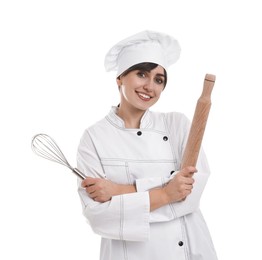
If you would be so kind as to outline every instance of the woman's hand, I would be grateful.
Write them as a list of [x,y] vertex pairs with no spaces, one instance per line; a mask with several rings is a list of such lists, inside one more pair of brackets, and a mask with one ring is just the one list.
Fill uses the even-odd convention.
[[168,203],[177,202],[184,200],[192,191],[194,182],[193,175],[198,170],[194,167],[185,167],[185,168],[178,172],[175,176],[163,189],[164,192],[167,197]]
[[111,200],[112,196],[114,196],[133,192],[137,192],[134,185],[125,185],[117,184],[111,181],[106,179],[98,178],[87,177],[85,180],[83,180],[81,185],[86,191],[92,199],[98,202],[105,202]]
[[185,199],[192,192],[194,180],[192,175],[198,170],[194,167],[189,166],[191,167],[186,167],[180,171],[175,175],[173,179],[168,182],[167,185],[162,188],[154,189],[150,190],[149,194],[150,198],[150,211],[152,211],[165,205],[172,203],[181,201]]

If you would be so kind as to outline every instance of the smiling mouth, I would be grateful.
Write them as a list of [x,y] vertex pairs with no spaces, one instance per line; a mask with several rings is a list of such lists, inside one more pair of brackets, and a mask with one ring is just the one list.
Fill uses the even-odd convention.
[[144,101],[149,101],[152,97],[148,95],[143,93],[137,92],[137,94],[141,100],[142,99]]

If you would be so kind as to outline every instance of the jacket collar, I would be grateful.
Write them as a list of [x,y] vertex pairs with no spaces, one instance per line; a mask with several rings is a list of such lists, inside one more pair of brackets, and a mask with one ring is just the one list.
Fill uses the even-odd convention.
[[[114,106],[113,105],[109,113],[106,118],[110,121],[110,123],[116,126],[117,127],[121,128],[125,128],[125,126],[124,122],[117,114],[118,107]],[[140,129],[147,128],[151,125],[152,121],[152,116],[150,111],[148,110],[146,110],[141,120],[140,125]]]

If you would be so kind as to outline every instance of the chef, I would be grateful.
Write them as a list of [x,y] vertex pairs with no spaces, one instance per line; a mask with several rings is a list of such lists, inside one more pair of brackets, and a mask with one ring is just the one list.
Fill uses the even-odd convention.
[[203,150],[201,150],[196,167],[190,166],[180,170],[181,159],[191,122],[183,114],[178,112],[162,113],[149,110],[159,99],[167,83],[167,68],[178,60],[180,53],[179,43],[171,36],[163,33],[152,31],[142,31],[119,42],[109,50],[105,58],[105,67],[107,71],[116,70],[116,82],[119,89],[120,101],[118,106],[113,106],[108,114],[104,118],[85,130],[79,144],[77,157],[78,167],[87,177],[84,181],[79,180],[79,186],[78,191],[82,202],[83,212],[94,232],[101,236],[101,245],[100,260],[216,260],[217,256],[207,226],[199,208],[200,199],[210,174],[208,163]]

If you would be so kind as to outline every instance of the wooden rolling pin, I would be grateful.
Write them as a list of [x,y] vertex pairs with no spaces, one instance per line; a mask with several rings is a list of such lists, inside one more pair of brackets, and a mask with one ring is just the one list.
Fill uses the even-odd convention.
[[215,76],[210,74],[206,74],[202,93],[197,102],[194,115],[191,126],[188,138],[181,162],[181,169],[187,166],[196,166],[197,161],[202,141],[207,121],[211,105],[211,94],[215,81]]

